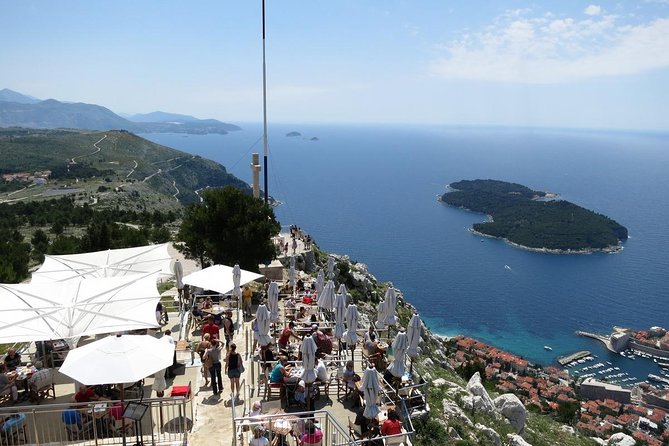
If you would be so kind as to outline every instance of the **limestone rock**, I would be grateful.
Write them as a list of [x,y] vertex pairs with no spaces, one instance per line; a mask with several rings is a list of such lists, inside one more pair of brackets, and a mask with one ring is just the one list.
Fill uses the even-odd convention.
[[608,442],[600,438],[596,437],[588,437],[596,443],[601,446],[607,446],[608,444]]
[[612,435],[609,439],[607,444],[611,446],[636,446],[636,441],[631,437],[623,433],[617,433]]
[[574,428],[570,426],[566,425],[559,426],[561,431],[569,434],[573,436],[574,435],[576,435],[576,432]]
[[455,441],[462,440],[461,436],[459,434],[455,428],[451,427],[448,428],[448,432],[449,438],[450,438]]
[[508,444],[510,446],[532,446],[532,445],[526,442],[520,435],[514,434],[507,434]]
[[492,416],[496,415],[496,412],[494,404],[492,400],[482,384],[479,372],[476,372],[470,379],[467,385],[467,390],[473,397],[473,406],[474,410],[481,411]]
[[470,427],[473,427],[473,424],[469,418],[465,414],[459,406],[454,402],[447,399],[444,399],[442,403],[443,405],[443,415],[446,420],[453,419],[458,420]]
[[434,363],[431,358],[425,358],[422,363],[423,363],[423,366],[428,367],[433,367],[434,365]]
[[439,378],[432,381],[432,386],[437,387],[441,387],[445,385],[446,385],[447,381],[446,380],[442,378]]
[[494,430],[484,425],[477,423],[475,427],[482,435],[484,437],[494,446],[502,446],[501,438],[498,433]]
[[524,431],[527,414],[526,410],[523,404],[515,394],[503,394],[494,400],[494,405],[499,412],[509,421],[517,433],[522,434]]

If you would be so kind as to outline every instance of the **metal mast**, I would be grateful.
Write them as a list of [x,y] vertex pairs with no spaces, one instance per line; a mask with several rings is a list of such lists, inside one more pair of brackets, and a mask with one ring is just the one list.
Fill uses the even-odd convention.
[[263,146],[264,164],[263,168],[264,180],[264,201],[266,205],[268,202],[268,148],[267,125],[267,121],[266,76],[266,50],[265,11],[265,0],[262,0],[262,45],[263,61],[262,65],[263,67],[263,122],[264,126],[263,141]]

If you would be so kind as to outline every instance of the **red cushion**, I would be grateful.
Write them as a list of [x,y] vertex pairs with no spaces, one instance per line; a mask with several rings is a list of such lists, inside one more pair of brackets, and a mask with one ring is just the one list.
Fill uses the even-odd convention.
[[186,385],[182,386],[173,386],[170,397],[188,397],[190,394],[190,386]]

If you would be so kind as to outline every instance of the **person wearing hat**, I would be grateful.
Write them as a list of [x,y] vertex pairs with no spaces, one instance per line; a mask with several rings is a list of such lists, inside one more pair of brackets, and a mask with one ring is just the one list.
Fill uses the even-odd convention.
[[249,442],[249,446],[269,446],[269,440],[265,436],[265,429],[259,425],[254,427],[253,432],[254,436]]
[[251,409],[248,415],[248,417],[258,417],[262,415],[262,405],[261,401],[255,401],[252,405]]

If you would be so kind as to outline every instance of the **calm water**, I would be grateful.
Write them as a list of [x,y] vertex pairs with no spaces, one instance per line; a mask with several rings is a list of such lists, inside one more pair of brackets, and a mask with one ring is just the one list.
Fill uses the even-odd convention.
[[[654,364],[610,355],[597,342],[575,336],[576,329],[607,333],[614,324],[642,328],[657,325],[669,326],[669,298],[665,279],[669,268],[669,135],[651,134],[380,126],[318,126],[292,125],[270,127],[270,194],[286,203],[275,211],[283,225],[297,224],[313,235],[322,248],[365,263],[379,280],[391,280],[420,311],[423,318],[436,333],[467,334],[542,363],[551,363],[558,356],[585,348],[640,375],[658,371]],[[493,178],[521,183],[532,188],[559,193],[564,198],[613,218],[629,228],[630,237],[622,253],[566,256],[534,253],[512,247],[500,241],[478,238],[465,229],[485,217],[444,206],[435,200],[449,182],[476,178]],[[227,135],[186,136],[165,134],[145,135],[153,141],[219,161],[234,174],[250,182],[250,152],[262,151],[260,126],[246,124],[243,131]],[[283,135],[295,129],[308,138],[288,138]],[[544,351],[543,345],[553,346],[553,352]],[[315,135],[320,141],[307,140]]]

